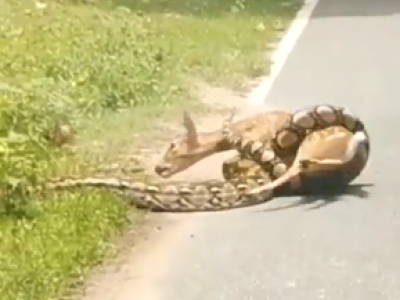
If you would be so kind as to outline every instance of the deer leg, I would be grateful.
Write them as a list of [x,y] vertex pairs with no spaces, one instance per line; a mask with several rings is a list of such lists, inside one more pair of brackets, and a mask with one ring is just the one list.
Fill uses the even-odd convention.
[[346,159],[318,159],[312,158],[314,159],[306,159],[301,161],[302,164],[306,166],[307,169],[310,165],[329,166],[339,166],[347,163],[349,161]]
[[291,182],[295,178],[312,166],[337,166],[342,165],[348,161],[337,159],[305,159],[297,162],[290,168],[287,172],[277,179],[267,184],[260,186],[249,191],[249,194],[257,194],[261,193],[265,191],[270,191],[286,183]]
[[261,193],[265,191],[270,191],[288,182],[289,182],[297,176],[303,171],[303,165],[300,163],[296,163],[298,164],[293,165],[286,173],[277,179],[271,182],[253,189],[248,192],[250,194],[257,194]]

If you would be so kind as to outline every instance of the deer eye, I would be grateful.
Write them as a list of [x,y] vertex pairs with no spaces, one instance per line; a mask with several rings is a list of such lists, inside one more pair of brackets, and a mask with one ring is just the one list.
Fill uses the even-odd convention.
[[177,145],[175,142],[171,142],[170,145],[169,149],[170,147],[170,151],[171,150],[175,149]]
[[175,150],[177,147],[178,149],[178,147],[181,142],[181,138],[177,137],[179,138],[175,138],[170,144],[170,150]]
[[170,144],[170,148],[169,146],[170,151],[176,152],[179,147],[180,144],[179,141],[175,140],[176,141],[172,141]]

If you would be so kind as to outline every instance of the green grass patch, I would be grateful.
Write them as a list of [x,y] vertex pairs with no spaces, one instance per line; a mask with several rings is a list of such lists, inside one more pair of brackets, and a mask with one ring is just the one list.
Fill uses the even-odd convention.
[[55,147],[46,137],[56,121],[66,120],[75,126],[87,151],[92,150],[90,145],[93,140],[122,147],[129,142],[128,134],[145,132],[148,139],[153,124],[184,107],[199,108],[189,83],[199,81],[240,89],[248,79],[268,72],[268,61],[264,58],[267,43],[276,41],[278,35],[299,8],[300,0],[118,0],[110,1],[82,0],[34,1],[9,0],[2,3],[0,14],[0,160],[2,167],[0,174],[0,292],[2,300],[39,300],[58,299],[73,286],[84,278],[88,270],[113,251],[111,240],[133,222],[136,227],[141,223],[143,214],[131,209],[110,193],[89,191],[43,196],[37,188],[49,175],[71,173],[91,173],[84,156],[74,157]]
[[[111,238],[120,233],[128,223],[127,213],[128,209],[127,205],[113,197],[98,193],[81,193],[79,199],[73,195],[64,193],[46,205],[33,201],[29,204],[28,213],[25,217],[15,219],[3,217],[0,221],[0,260],[0,287],[1,299],[16,299],[20,300],[43,299],[57,299],[62,297],[62,293],[67,291],[77,283],[84,279],[89,267],[100,263],[106,253],[112,254],[115,250],[110,242]],[[142,214],[135,214],[129,221],[139,224],[142,220]]]

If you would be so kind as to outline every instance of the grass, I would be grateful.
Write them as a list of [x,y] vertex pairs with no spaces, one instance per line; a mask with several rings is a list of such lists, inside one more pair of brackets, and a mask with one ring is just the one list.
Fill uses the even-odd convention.
[[73,1],[65,0],[40,2],[9,0],[3,3],[0,12],[0,146],[0,190],[3,194],[0,198],[0,294],[2,300],[37,300],[60,299],[77,283],[84,279],[91,267],[101,262],[105,256],[114,253],[111,238],[121,234],[127,226],[141,226],[143,213],[133,210],[109,193],[88,191],[42,196],[34,187],[52,173],[87,173],[87,165],[51,145],[44,137],[56,121],[68,120],[78,129],[84,146],[95,139],[107,143],[125,143],[127,134],[151,129],[152,124],[185,106],[193,107],[197,105],[190,86],[194,80],[239,89],[250,79],[268,72],[268,63],[265,57],[266,42],[275,42],[279,33],[293,16],[300,3],[295,0],[156,0]]
[[[35,216],[31,219],[18,219],[2,218],[0,222],[1,229],[0,234],[1,241],[0,246],[0,283],[1,299],[47,299],[62,298],[60,292],[65,292],[73,285],[83,280],[89,267],[100,263],[105,253],[114,250],[109,242],[110,238],[120,233],[128,223],[128,219],[126,213],[128,208],[123,203],[97,193],[98,194],[81,194],[81,198],[62,196],[44,206],[34,202],[30,210]],[[135,214],[133,219],[129,219],[134,224],[141,224],[142,214]]]

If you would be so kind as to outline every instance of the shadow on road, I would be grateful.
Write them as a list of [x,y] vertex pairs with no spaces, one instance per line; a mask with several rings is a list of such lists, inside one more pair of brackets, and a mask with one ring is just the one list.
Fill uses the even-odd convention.
[[354,196],[361,199],[367,199],[369,196],[369,192],[364,189],[367,187],[375,186],[372,184],[354,184],[349,186],[333,190],[329,190],[329,192],[320,193],[316,194],[303,195],[300,200],[290,204],[282,206],[264,209],[256,212],[269,212],[278,211],[286,209],[298,207],[304,205],[312,204],[320,201],[322,202],[305,210],[313,210],[318,209],[337,202],[337,201],[346,200],[345,196]]

